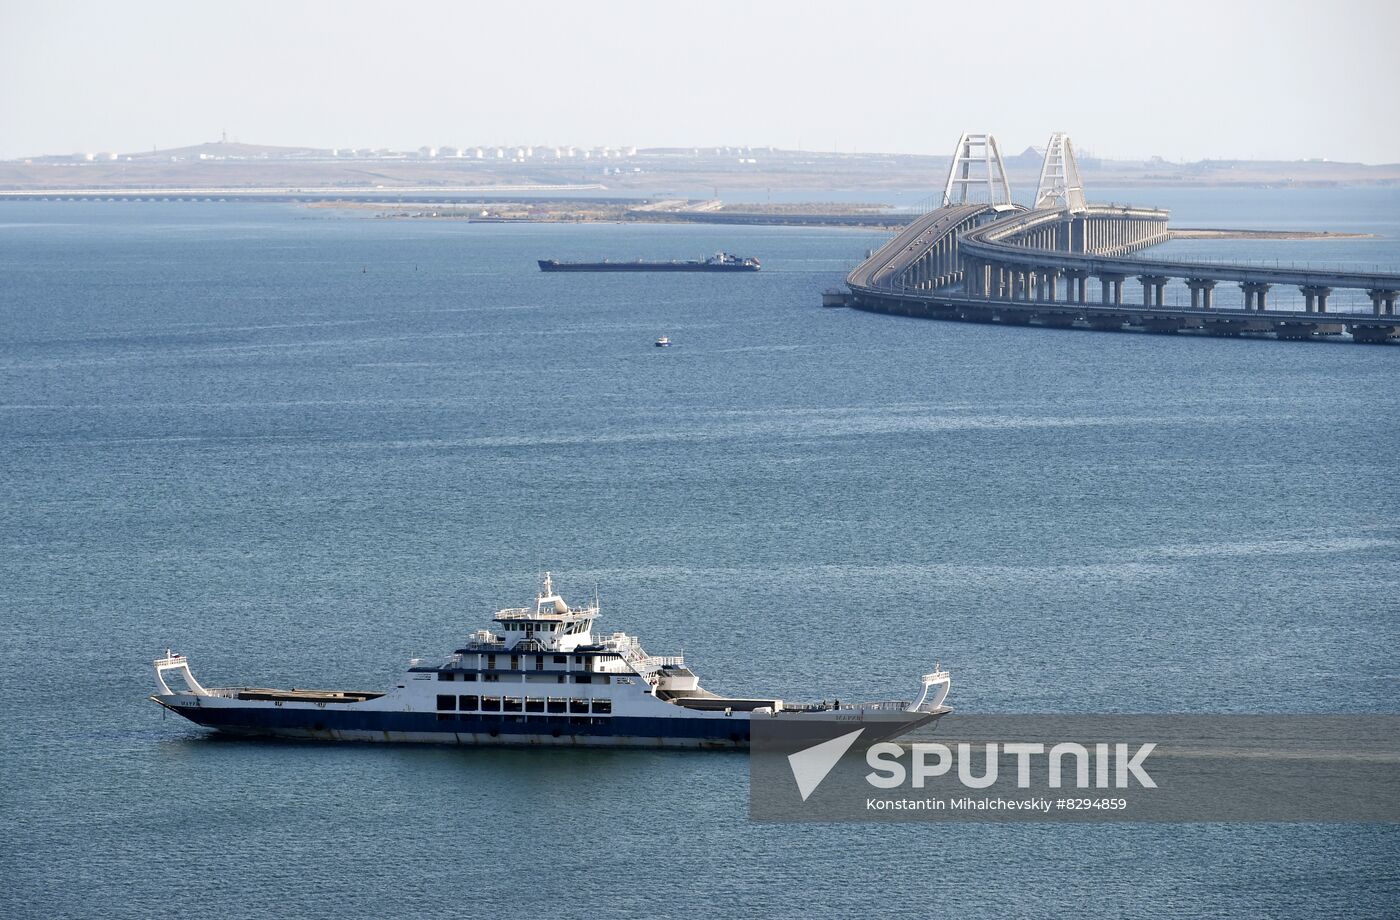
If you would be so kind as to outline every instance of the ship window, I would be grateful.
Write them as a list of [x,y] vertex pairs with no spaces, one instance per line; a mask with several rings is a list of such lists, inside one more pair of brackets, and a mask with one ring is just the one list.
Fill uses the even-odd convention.
[[505,698],[503,702],[503,710],[506,712],[522,712],[522,702],[520,698]]
[[450,681],[454,680],[454,673],[443,671],[439,671],[436,678],[440,681]]
[[580,655],[575,655],[574,662],[576,664],[584,664],[584,656]]
[[501,699],[493,697],[482,697],[480,702],[483,711],[492,712],[501,712]]
[[544,655],[535,655],[535,666],[536,670],[544,670]]
[[567,712],[567,700],[550,698],[547,703],[547,711],[550,713],[561,714]]
[[541,713],[545,711],[545,701],[540,699],[525,699],[525,711],[529,713]]
[[494,673],[487,673],[482,676],[483,681],[488,682],[499,682],[499,675]]
[[471,672],[467,672],[462,675],[462,681],[472,682],[476,681],[477,677],[475,673]]
[[594,699],[592,705],[592,711],[596,714],[611,714],[612,710],[612,701],[609,699]]
[[511,655],[510,666],[511,670],[518,670],[520,667],[520,655]]
[[567,664],[567,655],[553,655],[553,664]]
[[599,674],[596,679],[600,682],[604,684],[610,683],[610,676],[605,674]]
[[462,711],[476,711],[478,708],[478,697],[474,695],[464,695],[459,697],[459,709]]
[[571,714],[587,714],[589,711],[589,701],[585,699],[574,699],[570,701],[569,710]]
[[437,695],[437,710],[454,710],[456,703],[456,697],[453,695]]
[[487,668],[494,669],[496,666],[496,655],[492,654],[487,654]]
[[561,684],[565,683],[567,680],[567,675],[563,674],[559,674],[557,677],[557,682]]
[[580,674],[575,676],[574,679],[575,683],[582,684],[591,684],[593,679],[591,674]]

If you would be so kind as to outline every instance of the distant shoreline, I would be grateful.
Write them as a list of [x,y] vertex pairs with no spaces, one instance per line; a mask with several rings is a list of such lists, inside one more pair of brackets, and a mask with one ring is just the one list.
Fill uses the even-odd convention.
[[1377,239],[1377,234],[1348,232],[1320,231],[1271,230],[1235,229],[1183,228],[1172,228],[1170,231],[1172,239],[1259,239],[1282,240],[1343,239]]
[[[373,219],[459,221],[469,223],[605,223],[790,227],[885,231],[895,231],[907,225],[919,212],[876,203],[792,202],[777,204],[737,203],[729,206],[718,200],[560,197],[560,193],[605,190],[603,186],[497,186],[439,188],[417,187],[402,190],[382,189],[369,194],[354,194],[326,188],[206,189],[75,189],[17,192],[0,189],[0,205],[19,202],[199,202],[294,203],[310,209],[356,212],[373,211]],[[1210,228],[1173,228],[1171,239],[1357,240],[1378,238],[1375,234],[1351,232]],[[448,194],[465,196],[453,199],[444,198]]]
[[[767,226],[878,230],[895,230],[907,225],[914,215],[906,212],[880,212],[873,205],[849,206],[838,214],[824,209],[830,204],[815,203],[810,205],[790,204],[769,211],[729,210],[721,207],[700,211],[671,211],[594,207],[586,211],[563,208],[470,213],[460,206],[377,212],[373,216],[379,219],[408,220],[447,220],[474,223],[650,223]],[[1377,238],[1375,234],[1329,231],[1277,230],[1212,228],[1181,228],[1171,230],[1172,239],[1356,240]],[[318,202],[307,206],[311,208],[358,211],[376,207],[365,203]],[[563,206],[577,203],[557,202]]]

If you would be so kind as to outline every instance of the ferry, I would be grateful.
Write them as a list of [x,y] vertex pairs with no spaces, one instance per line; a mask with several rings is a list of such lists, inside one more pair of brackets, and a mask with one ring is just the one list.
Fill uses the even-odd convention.
[[671,347],[671,340],[666,336],[660,336],[654,343],[656,347]]
[[867,729],[867,742],[896,737],[952,711],[944,703],[951,682],[948,672],[939,667],[922,677],[920,695],[912,701],[789,703],[777,698],[724,696],[705,690],[682,656],[651,656],[636,638],[623,632],[595,634],[599,602],[573,608],[556,592],[548,572],[532,606],[499,610],[488,628],[475,631],[450,656],[433,664],[413,658],[401,679],[388,691],[273,689],[253,687],[205,688],[193,677],[187,658],[169,651],[153,662],[159,691],[149,699],[196,724],[229,735],[327,741],[667,748],[746,749],[755,719],[780,720],[786,728],[827,732],[836,724]]

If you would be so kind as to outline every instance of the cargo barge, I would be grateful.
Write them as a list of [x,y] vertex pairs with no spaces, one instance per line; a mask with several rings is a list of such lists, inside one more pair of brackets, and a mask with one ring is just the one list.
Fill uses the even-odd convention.
[[537,260],[540,270],[546,272],[755,272],[760,270],[761,264],[757,258],[737,256],[726,252],[720,252],[702,260],[636,261],[612,261],[605,259],[599,262],[567,262],[555,260]]

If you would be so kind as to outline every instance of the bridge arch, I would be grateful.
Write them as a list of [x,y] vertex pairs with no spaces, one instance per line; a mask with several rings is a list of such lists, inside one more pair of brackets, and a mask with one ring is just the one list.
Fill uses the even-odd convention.
[[971,204],[970,195],[974,188],[981,187],[985,188],[986,204],[997,210],[1011,210],[1014,206],[1003,160],[995,138],[989,134],[970,134],[965,132],[961,135],[951,164],[942,199],[944,207]]

